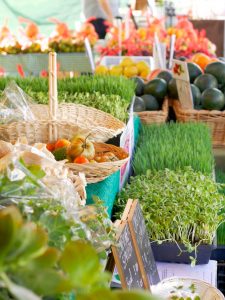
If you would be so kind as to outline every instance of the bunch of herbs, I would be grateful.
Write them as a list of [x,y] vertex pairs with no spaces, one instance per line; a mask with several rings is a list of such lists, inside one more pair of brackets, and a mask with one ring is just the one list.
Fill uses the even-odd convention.
[[212,178],[194,170],[190,167],[187,167],[179,171],[174,171],[166,169],[159,171],[147,171],[146,175],[141,175],[131,178],[131,184],[128,184],[121,192],[116,203],[116,217],[120,217],[126,205],[127,199],[139,199],[151,240],[160,242],[165,241],[171,241],[184,244],[190,252],[200,244],[212,244],[217,228],[224,218],[225,213],[223,210],[225,203],[225,197],[218,192],[218,185]]
[[169,123],[171,124],[153,125],[146,125],[142,127],[141,133],[139,138],[138,145],[133,164],[134,170],[136,175],[145,174],[148,169],[155,170],[163,170],[166,168],[173,170],[182,169],[187,166],[191,166],[194,170],[199,171],[205,174],[211,175],[214,167],[214,159],[212,151],[212,145],[210,131],[206,125],[199,123]]

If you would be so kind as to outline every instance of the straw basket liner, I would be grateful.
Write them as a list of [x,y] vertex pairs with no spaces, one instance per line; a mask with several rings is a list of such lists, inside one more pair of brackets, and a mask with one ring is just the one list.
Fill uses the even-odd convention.
[[169,106],[168,104],[168,100],[169,99],[165,98],[162,106],[162,110],[156,111],[148,111],[138,112],[136,113],[139,117],[142,123],[145,124],[151,124],[156,123],[160,124],[161,123],[165,123],[168,117],[168,110]]
[[94,143],[95,151],[96,155],[105,153],[110,152],[114,153],[118,158],[120,160],[111,162],[93,163],[82,164],[72,163],[67,163],[66,165],[77,175],[80,171],[81,172],[85,173],[87,182],[90,183],[95,183],[103,180],[109,176],[113,173],[117,171],[127,162],[128,162],[129,158],[128,154],[121,148],[113,145],[101,143]]
[[180,122],[202,122],[208,125],[211,130],[212,134],[213,145],[217,147],[221,147],[225,146],[225,111],[219,111],[215,110],[211,111],[206,110],[184,109],[181,106],[180,102],[174,99],[173,103],[173,107],[176,117],[176,119]]

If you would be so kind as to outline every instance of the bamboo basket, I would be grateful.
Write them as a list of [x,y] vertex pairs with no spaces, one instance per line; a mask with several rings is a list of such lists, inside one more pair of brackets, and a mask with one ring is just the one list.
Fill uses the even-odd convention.
[[[56,53],[49,53],[49,106],[43,105],[33,105],[32,110],[38,120],[32,122],[15,122],[10,124],[0,126],[0,139],[13,143],[24,136],[29,144],[38,143],[47,143],[62,138],[70,138],[78,133],[89,137],[90,140],[97,142],[102,142],[122,132],[125,126],[125,124],[114,118],[110,115],[93,108],[90,108],[83,105],[69,104],[63,104],[58,107],[57,94],[57,82]],[[113,152],[120,160],[115,162],[99,163],[77,164],[71,163],[66,165],[72,170],[73,175],[77,175],[80,172],[85,173],[88,183],[98,182],[104,179],[121,168],[129,159],[128,154],[121,148],[111,145],[95,143],[96,153],[107,151]]]
[[95,183],[103,180],[112,174],[117,171],[127,162],[128,162],[129,158],[128,154],[121,148],[113,145],[101,143],[94,143],[95,151],[96,155],[104,153],[111,152],[117,156],[119,160],[117,161],[106,162],[98,163],[89,163],[85,164],[69,163],[66,164],[69,168],[71,170],[76,174],[80,172],[85,173],[87,182],[90,183]]
[[68,103],[65,103],[58,105],[57,88],[57,75],[53,61],[54,59],[56,62],[56,54],[52,53],[50,54],[55,58],[49,59],[49,102],[48,106],[38,104],[30,106],[33,113],[37,120],[33,122],[22,121],[14,122],[10,124],[0,125],[0,139],[13,143],[15,143],[19,137],[26,137],[29,144],[39,141],[46,143],[52,140],[52,137],[49,141],[49,134],[56,139],[54,132],[57,132],[60,138],[69,138],[77,132],[84,135],[89,135],[92,140],[99,142],[104,142],[114,137],[123,132],[125,124],[111,115],[94,108],[91,108],[84,105]]
[[165,123],[168,117],[168,115],[169,103],[167,98],[165,98],[162,106],[162,110],[156,111],[150,111],[136,112],[140,119],[143,124],[155,124]]
[[213,146],[216,147],[224,147],[225,145],[225,111],[219,111],[215,110],[211,111],[206,110],[184,109],[181,106],[180,102],[174,99],[173,103],[173,107],[176,117],[176,119],[180,122],[202,122],[208,125],[211,130],[212,136]]

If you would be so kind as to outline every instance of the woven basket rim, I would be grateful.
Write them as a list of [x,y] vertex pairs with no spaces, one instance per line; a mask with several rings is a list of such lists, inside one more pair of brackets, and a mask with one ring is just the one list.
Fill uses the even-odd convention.
[[139,116],[147,115],[152,116],[156,116],[160,115],[164,116],[168,114],[168,104],[169,102],[167,97],[166,97],[163,102],[162,109],[157,111],[151,111],[135,112],[135,114],[137,114]]
[[178,113],[188,115],[203,115],[211,117],[225,117],[225,109],[224,111],[212,110],[211,111],[202,109],[203,110],[190,109],[186,109],[182,108],[182,107],[179,100],[173,100],[173,107],[175,111],[175,113]]

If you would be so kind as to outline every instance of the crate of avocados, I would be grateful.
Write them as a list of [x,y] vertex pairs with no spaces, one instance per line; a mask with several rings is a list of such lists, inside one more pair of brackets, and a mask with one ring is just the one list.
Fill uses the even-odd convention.
[[167,81],[161,78],[157,78],[153,79],[146,83],[139,77],[134,77],[133,79],[136,85],[136,89],[135,91],[136,95],[133,108],[135,113],[139,116],[140,119],[143,124],[162,123],[166,122],[168,117],[169,105],[167,95]]
[[206,124],[211,130],[212,136],[213,146],[217,147],[221,147],[225,146],[225,111],[213,110],[199,109],[201,110],[193,109],[183,109],[179,101],[173,101],[173,107],[176,117],[177,121],[182,122],[202,122]]

